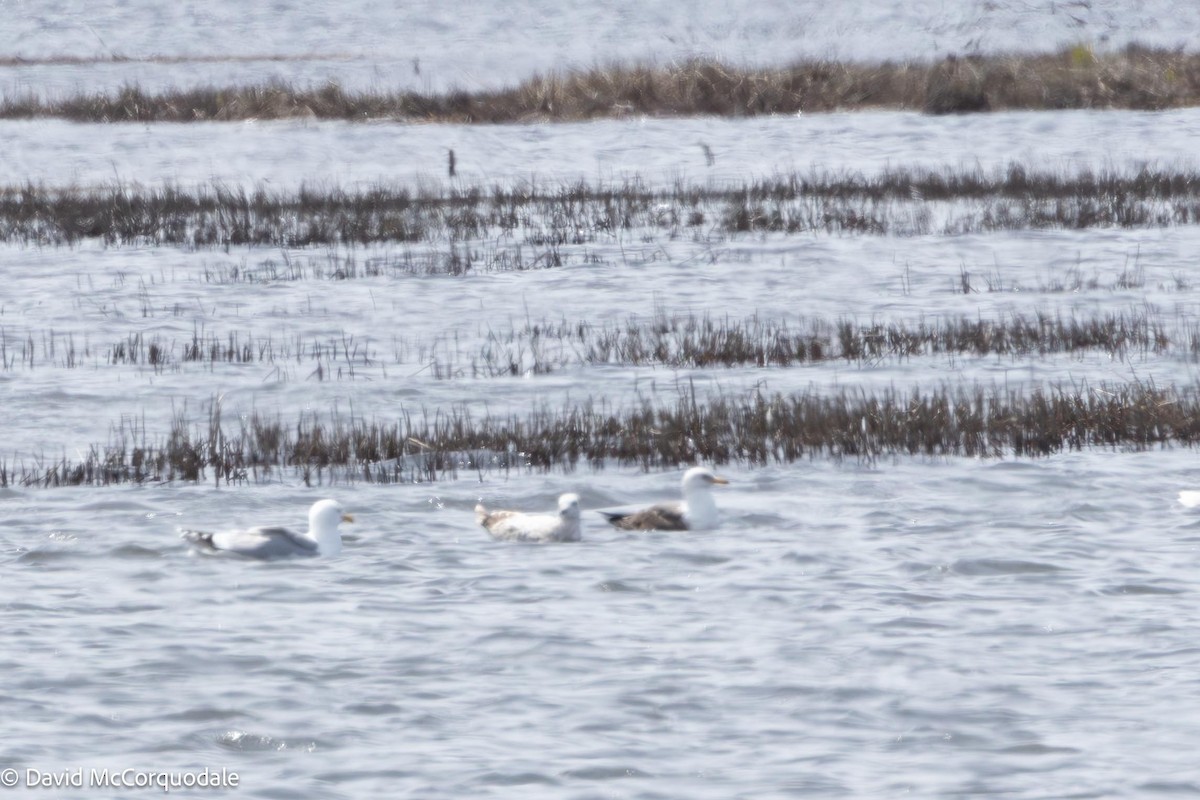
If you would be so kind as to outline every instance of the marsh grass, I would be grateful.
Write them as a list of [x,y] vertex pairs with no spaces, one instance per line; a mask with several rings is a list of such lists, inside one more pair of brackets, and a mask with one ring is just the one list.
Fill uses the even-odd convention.
[[531,323],[501,331],[489,331],[486,342],[471,356],[442,347],[433,352],[444,360],[432,363],[434,377],[445,378],[510,376],[548,373],[563,368],[605,365],[668,367],[674,369],[724,367],[789,367],[840,360],[865,365],[881,362],[951,355],[1008,357],[1041,356],[1099,351],[1116,360],[1175,352],[1192,358],[1200,347],[1200,325],[1178,318],[1174,327],[1146,312],[1075,317],[1044,313],[1014,314],[997,320],[963,317],[932,321],[863,323],[845,319],[764,320],[754,317],[740,320],[702,315],[657,313],[653,318],[630,317],[626,322],[596,325],[585,322]]
[[1200,100],[1200,55],[1133,45],[1116,52],[1099,52],[1078,44],[1049,54],[1013,54],[946,57],[938,61],[857,63],[811,60],[780,68],[739,67],[705,59],[665,65],[619,64],[533,76],[511,88],[470,92],[455,89],[444,93],[348,91],[335,84],[303,89],[277,82],[253,86],[204,87],[151,93],[131,84],[111,93],[80,94],[50,101],[30,93],[5,97],[0,103],[0,118],[59,117],[81,122],[159,122],[299,118],[354,120],[394,119],[468,123],[577,120],[634,115],[676,116],[695,115],[739,116],[806,113],[869,108],[910,109],[937,114],[1012,109],[1120,108],[1153,110],[1197,105]]
[[596,400],[504,416],[474,415],[464,407],[404,415],[392,422],[305,413],[290,421],[254,413],[237,416],[237,427],[228,430],[216,399],[206,421],[195,425],[179,412],[166,439],[151,442],[142,428],[121,424],[105,446],[93,446],[78,460],[33,458],[0,464],[0,485],[53,486],[175,481],[254,482],[299,478],[307,484],[357,480],[388,483],[425,482],[493,472],[598,469],[606,467],[671,468],[690,463],[765,465],[819,457],[852,458],[869,462],[888,456],[1033,457],[1092,447],[1138,450],[1171,445],[1195,446],[1200,440],[1200,398],[1195,387],[1185,390],[1135,383],[1118,386],[1054,385],[1024,393],[983,386],[872,393],[845,390],[832,395],[717,395],[703,400],[684,389],[675,402],[617,408]]
[[0,327],[0,370],[129,366],[147,368],[158,374],[197,366],[211,371],[224,364],[256,364],[273,366],[272,379],[349,380],[390,365],[417,369],[436,379],[491,378],[545,374],[564,369],[605,365],[683,369],[692,368],[791,367],[839,360],[866,366],[882,362],[952,355],[1006,358],[1099,352],[1116,361],[1173,353],[1190,359],[1200,354],[1200,323],[1178,316],[1171,321],[1145,310],[1080,317],[1037,312],[990,319],[963,317],[935,320],[863,322],[846,319],[737,319],[660,311],[650,317],[632,316],[618,323],[529,321],[483,332],[467,346],[456,333],[425,340],[392,336],[390,356],[384,356],[379,342],[343,331],[323,337],[254,334],[247,331],[216,332],[196,326],[190,337],[176,338],[134,331],[103,347],[76,341],[74,335],[48,331],[11,336]]
[[[69,369],[135,366],[159,374],[196,367],[212,372],[219,365],[267,365],[273,367],[270,378],[277,381],[297,376],[306,380],[354,380],[364,370],[375,366],[379,359],[374,342],[344,331],[324,337],[254,335],[248,332],[230,331],[219,335],[196,326],[190,337],[177,338],[134,331],[106,345],[95,345],[86,340],[78,342],[74,334],[49,331],[12,336],[0,327],[0,371],[30,370],[54,367]],[[398,349],[396,362],[403,363]]]
[[[636,179],[613,185],[580,182],[551,186],[453,186],[443,191],[382,186],[353,190],[330,187],[303,187],[293,191],[216,185],[195,188],[115,186],[60,190],[31,185],[0,190],[0,241],[53,246],[96,240],[109,245],[172,245],[196,248],[354,246],[383,242],[409,245],[412,251],[383,269],[435,274],[543,268],[596,257],[588,248],[638,235],[703,242],[744,233],[922,235],[933,233],[962,234],[1005,230],[1157,227],[1200,222],[1200,173],[1182,168],[1054,172],[1013,164],[1004,169],[890,169],[875,175],[848,173],[789,174],[734,186],[681,183],[653,190]],[[343,269],[330,271],[329,277],[354,277]]]

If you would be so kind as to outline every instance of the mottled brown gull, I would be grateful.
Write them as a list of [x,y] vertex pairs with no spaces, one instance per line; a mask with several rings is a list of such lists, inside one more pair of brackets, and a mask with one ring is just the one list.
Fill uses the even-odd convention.
[[681,481],[683,502],[663,503],[633,512],[602,512],[615,527],[627,530],[654,530],[669,531],[702,530],[714,528],[718,523],[718,513],[711,491],[712,486],[729,484],[726,479],[717,476],[707,468],[695,467],[686,471]]
[[533,514],[508,510],[488,511],[481,503],[475,506],[476,521],[485,528],[493,538],[498,540],[535,543],[558,542],[576,542],[581,540],[581,523],[580,500],[577,494],[570,493],[559,496],[557,514]]

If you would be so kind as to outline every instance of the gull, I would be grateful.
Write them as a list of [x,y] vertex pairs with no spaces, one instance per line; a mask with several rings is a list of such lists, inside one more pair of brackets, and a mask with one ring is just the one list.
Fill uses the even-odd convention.
[[719,477],[705,467],[696,467],[686,471],[682,479],[683,502],[658,504],[635,512],[602,512],[615,527],[627,530],[651,530],[674,531],[711,529],[717,525],[718,519],[716,506],[710,490],[713,485],[725,485],[729,483],[725,478]]
[[1192,508],[1200,506],[1200,491],[1192,490],[1179,491],[1178,498],[1178,502],[1187,507]]
[[494,539],[507,541],[541,543],[550,542],[576,542],[581,540],[581,526],[580,499],[577,494],[569,493],[558,497],[558,514],[532,514],[508,510],[488,511],[481,503],[475,506],[476,521],[485,528]]
[[353,518],[336,500],[326,499],[314,503],[309,510],[309,527],[307,533],[300,534],[281,527],[260,527],[223,531],[214,533],[192,530],[181,530],[181,536],[191,544],[195,550],[211,554],[227,554],[267,560],[296,556],[334,556],[340,552],[342,543],[338,526],[340,522],[353,522]]

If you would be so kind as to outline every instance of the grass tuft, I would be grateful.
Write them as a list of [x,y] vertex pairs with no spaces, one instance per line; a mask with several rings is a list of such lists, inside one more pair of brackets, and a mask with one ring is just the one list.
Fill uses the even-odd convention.
[[919,110],[935,114],[1022,109],[1046,110],[1108,108],[1155,110],[1200,105],[1200,54],[1132,45],[1118,51],[1099,52],[1079,44],[1046,54],[952,55],[935,62],[918,61],[862,63],[807,60],[780,68],[739,67],[700,58],[670,65],[622,64],[536,75],[511,88],[472,92],[453,90],[439,94],[376,91],[350,92],[336,84],[300,89],[278,81],[255,86],[205,87],[151,93],[129,84],[111,93],[85,93],[49,101],[30,93],[5,97],[0,103],[0,118],[58,117],[80,122],[183,122],[297,118],[495,123],[578,120],[635,115],[674,116],[710,115],[732,117],[877,108]]

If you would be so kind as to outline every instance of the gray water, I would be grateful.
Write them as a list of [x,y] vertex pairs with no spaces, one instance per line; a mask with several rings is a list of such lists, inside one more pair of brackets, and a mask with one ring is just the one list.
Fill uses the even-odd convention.
[[415,486],[329,488],[358,516],[339,559],[267,564],[188,556],[175,536],[174,526],[300,520],[313,492],[285,486],[217,491],[201,486],[7,493],[3,502],[5,766],[40,769],[233,770],[239,774],[238,797],[711,797],[872,796],[1138,797],[1198,792],[1197,721],[1187,712],[1200,662],[1196,569],[1200,519],[1172,507],[1169,486],[1195,477],[1194,454],[1169,451],[1136,455],[1092,452],[1033,462],[897,461],[870,467],[824,462],[728,473],[733,483],[719,498],[726,522],[717,533],[680,535],[618,533],[587,514],[584,542],[573,546],[500,546],[473,524],[470,508],[478,496],[500,505],[548,509],[559,490],[579,489],[586,508],[652,500],[676,492],[677,474],[602,473]]

